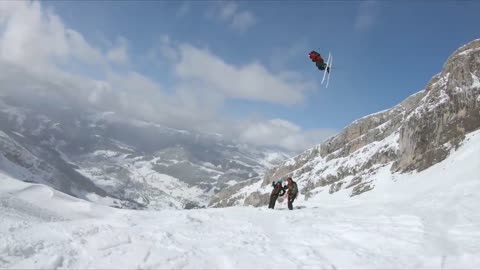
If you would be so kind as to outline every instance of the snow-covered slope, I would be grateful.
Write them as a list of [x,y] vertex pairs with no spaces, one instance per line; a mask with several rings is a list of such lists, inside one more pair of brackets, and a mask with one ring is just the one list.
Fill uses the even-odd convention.
[[353,197],[376,188],[375,176],[387,169],[391,173],[399,172],[406,173],[424,171],[448,157],[462,142],[467,134],[480,129],[480,88],[477,83],[480,76],[480,39],[471,42],[455,51],[447,60],[442,71],[431,79],[424,89],[412,95],[393,108],[366,116],[353,122],[337,135],[270,170],[262,181],[238,184],[216,195],[212,202],[212,206],[218,207],[236,205],[249,205],[260,206],[268,204],[272,181],[290,176],[298,183],[303,199],[309,199],[322,192],[322,196],[338,192],[347,192]]
[[249,207],[239,207],[183,210],[137,211],[111,208],[80,200],[61,193],[43,185],[22,182],[4,175],[0,175],[0,268],[46,269],[63,268],[127,269],[138,268],[173,269],[185,268],[192,269],[379,269],[480,269],[480,213],[477,208],[480,203],[480,175],[479,171],[480,151],[480,130],[467,135],[461,146],[444,160],[419,173],[391,173],[388,167],[381,168],[373,177],[377,186],[374,191],[349,199],[349,192],[342,190],[328,198],[318,195],[307,201],[301,200],[294,204],[298,207],[293,211],[285,211],[285,203],[279,203],[277,210]]
[[0,171],[8,175],[27,182],[42,183],[80,198],[87,198],[87,194],[96,194],[105,198],[106,193],[87,178],[75,171],[69,164],[47,149],[32,146],[30,141],[26,137],[19,133],[13,131],[9,135],[0,130]]

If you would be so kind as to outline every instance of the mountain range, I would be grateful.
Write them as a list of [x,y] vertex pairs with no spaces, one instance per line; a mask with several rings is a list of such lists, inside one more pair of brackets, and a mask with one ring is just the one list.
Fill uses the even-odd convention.
[[[259,178],[266,169],[291,155],[289,151],[272,147],[263,147],[253,146],[226,139],[218,134],[209,134],[188,130],[176,129],[119,115],[114,112],[104,112],[78,104],[73,100],[61,95],[62,92],[40,91],[35,92],[22,90],[23,85],[8,88],[10,78],[4,73],[2,80],[8,91],[4,91],[0,97],[0,170],[20,180],[44,184],[76,197],[113,206],[138,209],[193,208],[207,206],[211,197],[224,188],[240,182]],[[35,84],[48,88],[48,82],[40,81]]]

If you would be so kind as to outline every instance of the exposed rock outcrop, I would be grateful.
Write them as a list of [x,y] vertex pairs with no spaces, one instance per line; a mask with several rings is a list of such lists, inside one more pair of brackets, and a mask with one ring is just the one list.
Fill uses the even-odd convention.
[[441,74],[432,79],[425,90],[426,94],[422,101],[422,106],[418,106],[405,120],[400,130],[399,144],[400,148],[399,159],[394,163],[393,170],[400,171],[423,170],[446,158],[451,148],[457,146],[464,138],[465,134],[477,130],[480,126],[480,85],[479,81],[480,75],[480,40],[476,40],[458,49],[448,60]]
[[[227,207],[235,205],[239,199],[245,197],[242,195],[237,194],[241,189],[254,183],[259,181],[259,178],[253,178],[255,179],[248,180],[234,185],[229,187],[225,188],[217,194],[212,198],[209,204],[210,207],[216,207],[214,208],[223,207]],[[232,196],[236,194],[235,198]]]

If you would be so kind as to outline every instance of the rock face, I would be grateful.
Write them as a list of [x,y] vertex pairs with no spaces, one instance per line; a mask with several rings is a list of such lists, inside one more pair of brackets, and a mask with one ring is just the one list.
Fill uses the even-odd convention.
[[426,95],[422,100],[422,104],[416,108],[405,121],[400,130],[400,148],[399,159],[394,163],[393,170],[400,171],[422,170],[444,159],[452,147],[458,145],[464,138],[465,134],[480,128],[480,85],[479,81],[480,75],[480,40],[476,40],[458,49],[447,61],[442,72],[430,81],[425,91]]
[[[300,190],[306,200],[321,192],[325,196],[347,189],[351,196],[356,196],[375,188],[371,180],[382,167],[389,166],[390,173],[404,173],[424,170],[445,159],[462,141],[467,134],[480,128],[480,39],[471,42],[456,50],[448,59],[440,73],[433,77],[424,89],[409,97],[393,108],[364,117],[352,123],[341,132],[320,145],[310,149],[267,172],[258,188],[252,192],[252,187],[246,187],[228,197],[222,199],[240,198],[240,203],[258,206],[256,198],[266,195],[271,191],[270,186],[271,182],[283,177],[293,177],[298,183]],[[268,204],[265,200],[262,205]]]
[[255,178],[250,180],[239,183],[230,187],[228,187],[224,189],[214,196],[211,200],[209,206],[218,207],[223,207],[234,206],[240,197],[231,197],[234,195],[241,189],[254,183],[258,181],[261,178]]

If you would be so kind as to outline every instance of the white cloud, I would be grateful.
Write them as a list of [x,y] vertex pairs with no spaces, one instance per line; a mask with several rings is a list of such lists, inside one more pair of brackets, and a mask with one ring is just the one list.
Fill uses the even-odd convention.
[[99,50],[89,45],[83,38],[81,34],[71,29],[66,28],[59,17],[49,10],[43,10],[39,2],[15,1],[2,1],[0,4],[0,59],[24,66],[39,69],[43,69],[52,68],[52,61],[63,62],[73,59],[79,61],[89,64],[102,64],[103,59]]
[[234,2],[220,2],[220,10],[219,8],[220,13],[219,14],[222,19],[227,20],[228,20],[234,16],[238,7]]
[[168,37],[170,36],[162,36],[160,42],[160,48],[159,46],[160,53],[164,58],[171,62],[175,62],[179,60],[180,56],[178,50],[177,51],[175,47],[177,45]]
[[160,85],[147,77],[143,75],[132,71],[127,74],[123,74],[109,73],[107,80],[112,83],[115,89],[136,91],[138,93],[147,94],[158,93],[162,92]]
[[153,45],[142,58],[149,64],[157,67],[162,66],[166,67],[179,61],[180,57],[179,52],[177,48],[179,43],[173,41],[168,35],[163,35],[156,39]]
[[354,29],[359,32],[362,32],[370,30],[374,25],[379,11],[379,6],[377,2],[375,1],[364,1],[360,4],[359,8],[355,21],[354,25]]
[[[30,81],[54,97],[61,92],[71,100],[82,102],[87,106],[97,106],[102,109],[120,112],[133,116],[151,120],[180,119],[175,118],[175,114],[187,111],[201,115],[201,113],[184,107],[178,107],[182,102],[163,94],[162,87],[147,77],[134,71],[129,71],[125,74],[115,73],[109,64],[123,64],[128,62],[127,45],[126,39],[120,37],[112,48],[108,49],[105,53],[88,43],[80,33],[66,27],[58,16],[41,6],[40,2],[14,1],[8,2],[0,2],[0,62],[3,68],[10,70],[11,65],[18,66],[16,74],[21,73],[25,76],[4,77],[3,85],[5,86],[8,79],[8,85],[21,85],[22,78],[30,78]],[[102,80],[94,80],[66,71],[63,67],[72,61],[78,61],[85,64],[94,64],[102,67],[106,77]],[[34,89],[28,86],[24,89]]]
[[304,131],[298,126],[286,120],[280,119],[273,119],[266,121],[252,121],[244,123],[241,125],[240,139],[245,142],[258,145],[262,145],[281,146],[293,151],[301,151],[318,144],[330,136],[336,133],[336,130],[330,129],[320,129],[308,131]]
[[109,50],[107,53],[107,58],[112,62],[118,64],[127,64],[129,60],[129,57],[127,51],[127,41],[124,37],[119,37],[117,41],[117,45]]
[[245,10],[240,10],[238,6],[235,2],[231,1],[220,1],[215,3],[211,10],[208,11],[208,16],[213,17],[220,21],[227,23],[232,29],[240,31],[245,31],[249,28],[255,25],[256,19],[254,15],[251,11]]
[[239,13],[234,15],[232,21],[231,26],[235,29],[242,31],[244,31],[253,26],[256,22],[256,20],[254,16],[251,12],[247,11],[243,11]]
[[179,47],[181,58],[176,67],[176,71],[179,77],[185,80],[192,80],[208,86],[213,90],[221,91],[229,97],[291,105],[303,101],[303,92],[305,85],[295,80],[286,80],[281,76],[277,76],[273,74],[260,64],[255,62],[242,67],[238,67],[225,63],[223,60],[206,50],[198,49],[189,45],[182,45]]
[[[275,120],[245,124],[236,123],[222,115],[221,111],[226,98],[243,99],[290,105],[300,103],[304,98],[304,90],[309,87],[309,82],[305,82],[302,76],[294,72],[288,71],[273,73],[256,61],[241,67],[228,63],[209,51],[173,41],[167,35],[161,38],[156,48],[149,53],[153,56],[162,58],[166,66],[172,68],[178,79],[173,85],[165,86],[127,66],[122,73],[116,71],[115,65],[126,65],[131,60],[128,54],[128,41],[120,36],[114,43],[106,41],[107,49],[103,51],[90,43],[78,32],[65,26],[60,17],[41,6],[39,2],[15,1],[2,1],[0,5],[0,81],[2,93],[35,98],[41,91],[43,95],[55,100],[64,98],[84,108],[94,107],[104,111],[113,111],[127,116],[160,123],[179,128],[195,128],[215,132],[228,134],[252,143],[275,144],[293,149],[300,149],[311,142],[310,133],[287,121]],[[104,77],[94,79],[63,69],[73,62],[101,67]],[[224,16],[231,19],[233,14],[239,14],[237,8],[230,8],[223,11]]]

